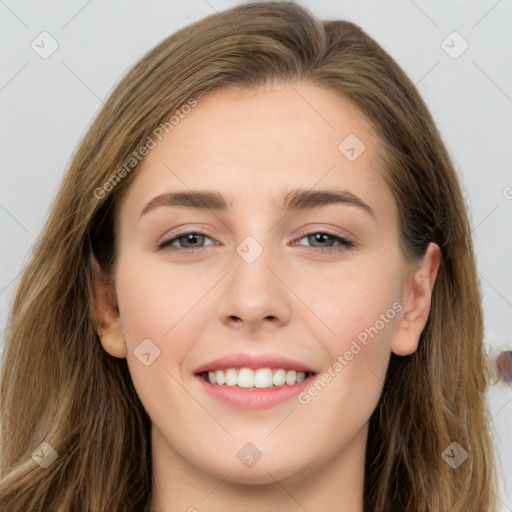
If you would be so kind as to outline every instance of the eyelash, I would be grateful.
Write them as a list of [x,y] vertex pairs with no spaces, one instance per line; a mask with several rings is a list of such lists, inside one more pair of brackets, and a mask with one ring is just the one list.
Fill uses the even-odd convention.
[[[310,246],[311,249],[322,254],[326,253],[330,253],[353,249],[357,247],[355,243],[348,239],[325,231],[310,231],[302,234],[295,240],[293,245],[297,245],[295,242],[299,241],[303,238],[312,235],[318,234],[327,235],[337,241],[339,244],[329,248],[314,247]],[[206,234],[196,231],[187,231],[176,234],[173,238],[163,241],[158,244],[158,249],[162,249],[169,248],[173,251],[180,253],[188,253],[195,252],[204,248],[205,247],[183,248],[178,248],[170,246],[172,243],[182,237],[191,234],[203,236],[210,238]]]

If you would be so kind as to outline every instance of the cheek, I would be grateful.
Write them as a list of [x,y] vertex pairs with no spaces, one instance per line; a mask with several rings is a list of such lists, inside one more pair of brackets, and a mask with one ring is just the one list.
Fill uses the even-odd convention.
[[[215,279],[209,279],[209,273],[190,272],[185,269],[173,268],[168,265],[151,262],[145,262],[143,258],[132,258],[128,255],[124,259],[120,259],[116,279],[116,292],[118,296],[122,323],[126,329],[131,345],[140,343],[141,339],[150,338],[157,344],[173,344],[176,338],[180,338],[180,346],[185,346],[188,339],[194,339],[193,333],[194,326],[200,327],[199,319],[205,316],[200,314],[203,300],[215,283]],[[184,330],[186,325],[187,335],[180,336],[180,331]],[[190,323],[190,317],[196,321]]]
[[[382,388],[389,360],[391,342],[402,307],[399,301],[400,295],[400,281],[399,266],[388,260],[374,258],[373,262],[369,260],[340,269],[339,273],[332,273],[322,290],[318,288],[310,288],[308,302],[326,327],[318,338],[330,360],[317,386],[304,396],[304,403],[315,400],[317,395],[324,395],[316,403],[335,403],[344,404],[342,414],[350,411],[356,416],[370,414],[377,402]],[[365,412],[361,411],[362,404],[369,405]]]
[[[400,268],[391,258],[386,259],[371,255],[349,261],[345,264],[340,264],[338,268],[330,267],[330,272],[304,272],[299,289],[304,301],[315,315],[309,315],[311,322],[321,320],[325,328],[317,329],[319,334],[318,338],[333,357],[347,350],[352,341],[358,339],[363,343],[369,340],[377,340],[373,345],[384,343],[389,346],[390,337],[401,306],[398,302],[400,298],[400,285],[401,281]],[[372,352],[371,346],[366,352]]]
[[332,440],[336,439],[339,446],[346,444],[366,425],[380,398],[389,361],[391,340],[396,326],[400,304],[392,301],[392,287],[384,294],[382,287],[377,286],[379,293],[354,293],[348,296],[341,294],[337,297],[336,308],[326,309],[326,313],[330,311],[329,322],[336,334],[326,335],[320,340],[329,356],[330,362],[306,390],[299,395],[298,400],[302,407],[304,422],[309,418],[322,418],[315,441],[319,458],[328,457],[332,449]]
[[150,414],[158,409],[159,397],[165,396],[171,403],[179,403],[183,396],[182,390],[177,381],[183,382],[187,357],[204,328],[204,322],[212,316],[205,310],[208,306],[207,293],[215,285],[215,280],[202,275],[205,279],[197,279],[197,273],[170,270],[168,265],[143,264],[141,259],[130,258],[126,251],[123,259],[119,258],[116,277],[116,289],[127,348],[127,360],[134,385],[143,403]]

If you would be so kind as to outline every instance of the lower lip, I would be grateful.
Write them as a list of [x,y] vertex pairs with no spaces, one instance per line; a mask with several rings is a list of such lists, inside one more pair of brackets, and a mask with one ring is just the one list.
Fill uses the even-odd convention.
[[237,386],[215,385],[207,381],[201,376],[196,376],[200,381],[208,395],[220,401],[236,407],[248,409],[267,409],[292,399],[302,391],[310,386],[316,375],[312,375],[301,382],[291,385],[275,386],[271,388],[241,388]]

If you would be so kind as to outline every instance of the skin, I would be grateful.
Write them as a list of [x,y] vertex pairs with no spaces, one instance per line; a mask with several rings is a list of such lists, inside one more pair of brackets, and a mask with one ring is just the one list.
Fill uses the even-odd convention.
[[[431,243],[422,261],[411,263],[400,253],[397,210],[393,197],[379,173],[379,142],[369,122],[347,101],[330,91],[307,83],[261,89],[257,92],[217,90],[201,98],[197,106],[150,152],[119,206],[118,256],[111,282],[95,265],[95,289],[103,348],[114,357],[126,357],[134,385],[152,421],[152,446],[154,493],[151,510],[216,512],[278,510],[283,512],[337,510],[363,512],[364,460],[368,421],[378,401],[391,352],[402,356],[414,353],[429,313],[432,290],[439,265],[439,248]],[[307,405],[295,398],[265,410],[243,410],[207,397],[193,370],[217,357],[234,353],[283,355],[306,363],[321,374],[349,349],[352,342],[397,302],[402,308]],[[356,206],[339,203],[287,213],[277,209],[283,193],[297,187],[312,189],[342,188],[358,196],[374,210],[375,218]],[[233,199],[229,211],[160,206],[140,217],[145,204],[163,192],[211,189]],[[188,246],[200,248],[187,254],[174,253],[171,246],[158,251],[157,242],[176,237],[180,230],[206,234]],[[356,134],[367,148],[355,161],[349,161],[337,148],[348,134]],[[264,249],[261,255],[250,265],[236,253],[236,246],[249,235]],[[148,338],[160,349],[160,355],[147,367],[133,354],[139,343]],[[317,248],[340,249],[335,237],[321,242],[304,235],[326,231],[350,239],[357,247],[321,254]],[[262,454],[260,461],[247,468],[236,454],[250,440]],[[186,248],[188,240],[174,241],[174,248]]]

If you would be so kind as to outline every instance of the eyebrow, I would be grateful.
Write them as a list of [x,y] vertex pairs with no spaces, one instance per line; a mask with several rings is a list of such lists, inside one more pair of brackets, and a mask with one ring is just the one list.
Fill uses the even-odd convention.
[[[298,188],[284,194],[279,210],[290,211],[321,207],[333,204],[339,203],[357,207],[371,216],[375,219],[375,211],[359,197],[348,191],[340,189],[316,190]],[[232,199],[227,199],[217,191],[205,190],[191,190],[165,193],[155,197],[146,204],[141,213],[140,217],[159,206],[174,207],[185,207],[226,211],[232,207]],[[272,206],[276,204],[274,199]]]

